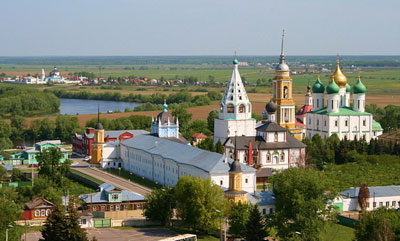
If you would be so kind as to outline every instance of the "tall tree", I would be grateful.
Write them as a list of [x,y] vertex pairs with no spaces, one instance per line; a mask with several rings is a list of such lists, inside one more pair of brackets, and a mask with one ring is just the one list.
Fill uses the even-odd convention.
[[[13,201],[3,193],[0,197],[0,240],[5,240],[5,235],[6,229],[9,229],[9,236],[13,238],[8,240],[18,240],[16,232],[15,234],[15,229],[16,225],[15,222],[17,219],[21,217],[21,207],[19,206]],[[15,227],[10,229],[9,225],[13,226]]]
[[144,214],[147,218],[151,220],[160,222],[162,226],[169,224],[173,214],[173,205],[174,203],[173,190],[166,186],[160,189],[156,189],[146,197],[147,200],[144,206]]
[[218,229],[220,222],[220,218],[216,210],[220,210],[224,214],[227,202],[224,196],[223,190],[209,179],[203,179],[198,177],[188,176],[184,176],[179,179],[177,184],[175,185],[174,190],[176,202],[176,207],[177,215],[187,227],[204,232],[209,233]]
[[250,217],[250,211],[252,210],[252,206],[248,204],[236,203],[238,204],[232,203],[230,208],[229,219],[229,231],[230,235],[234,238],[242,238],[246,236],[246,226],[248,221]]
[[321,172],[312,169],[290,168],[276,174],[273,178],[273,187],[276,204],[276,211],[274,216],[279,238],[285,240],[290,239],[299,235],[299,238],[303,240],[319,240],[319,233],[323,228],[326,221],[325,217],[330,215],[333,208],[331,205],[328,205],[328,201],[333,199],[333,194],[328,195],[324,192],[329,188],[327,177]]
[[362,211],[364,211],[367,207],[367,201],[370,197],[370,194],[368,186],[364,183],[360,186],[358,198],[358,202]]
[[217,117],[218,118],[219,113],[218,110],[213,110],[211,111],[210,111],[208,116],[207,118],[208,128],[213,134],[214,132],[214,121]]
[[65,174],[69,173],[70,169],[69,167],[71,163],[70,159],[63,162],[60,161],[62,155],[59,149],[57,148],[50,148],[38,153],[37,158],[39,166],[39,175],[40,175],[51,180],[56,183],[61,183],[62,178]]
[[79,128],[80,129],[77,117],[65,116],[58,116],[56,119],[55,123],[55,127],[54,136],[58,138],[69,143],[71,142],[72,135],[77,132],[79,132]]
[[261,215],[258,209],[258,205],[256,205],[252,207],[250,214],[250,216],[246,224],[245,231],[245,236],[247,241],[257,241],[264,240],[264,239],[268,234],[266,230],[265,223],[265,218],[261,216]]

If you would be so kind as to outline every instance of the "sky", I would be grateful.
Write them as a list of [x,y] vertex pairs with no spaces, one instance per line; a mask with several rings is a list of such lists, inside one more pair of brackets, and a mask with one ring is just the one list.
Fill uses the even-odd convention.
[[0,56],[119,56],[210,55],[233,55],[234,50],[239,55],[279,55],[282,29],[286,30],[285,45],[286,55],[333,55],[337,53],[344,55],[400,55],[400,0],[216,0],[39,0],[0,0]]

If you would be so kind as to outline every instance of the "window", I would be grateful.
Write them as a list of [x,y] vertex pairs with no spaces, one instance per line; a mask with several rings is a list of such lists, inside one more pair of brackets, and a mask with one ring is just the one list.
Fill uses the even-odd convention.
[[383,207],[383,202],[379,202],[379,207]]
[[267,214],[266,213],[266,209],[264,207],[263,211],[263,215]]
[[94,211],[96,211],[96,206],[93,206],[92,209]]
[[357,108],[360,108],[360,100],[358,100],[357,103]]
[[109,208],[110,206],[110,211],[114,211],[114,205],[110,205]]
[[45,212],[47,211],[44,209],[42,209],[41,212],[41,216],[46,216]]
[[327,122],[328,121],[324,120],[324,126],[327,126]]
[[370,203],[368,201],[366,204],[367,208],[369,208],[370,207]]
[[248,183],[248,178],[246,178],[245,181],[245,183]]
[[230,113],[234,113],[234,105],[232,104],[228,104],[227,107],[227,112]]
[[35,210],[35,217],[41,216],[40,215],[40,210]]
[[142,204],[137,204],[137,209],[142,209]]
[[333,110],[334,106],[334,101],[332,99],[331,103],[331,107]]
[[270,208],[270,214],[273,214],[274,211],[273,208]]
[[105,211],[105,206],[103,204],[101,207],[101,211]]
[[277,142],[278,142],[278,134],[276,131],[274,134],[274,141]]
[[120,211],[120,205],[116,205],[115,208],[116,211]]
[[269,163],[271,162],[271,156],[270,152],[268,152],[266,158],[266,162]]
[[243,104],[242,103],[239,107],[239,113],[245,113],[246,109],[245,105]]
[[396,201],[392,201],[392,206],[395,207],[396,205]]
[[364,128],[366,125],[366,120],[364,118],[363,123]]
[[84,225],[86,224],[86,219],[81,219],[81,224],[85,224]]
[[311,119],[309,117],[309,124],[311,124]]
[[336,119],[335,121],[335,127],[339,126],[338,125],[338,121]]
[[376,206],[376,202],[373,202],[373,208],[377,207]]
[[317,99],[317,108],[319,108],[319,99]]
[[386,201],[386,207],[389,207],[390,202],[388,201]]
[[51,212],[50,208],[49,210],[48,208],[46,211],[46,216],[49,216]]
[[233,100],[233,94],[230,98],[230,100]]
[[281,152],[280,157],[280,161],[283,162],[285,161],[285,156],[284,152]]
[[223,180],[220,180],[220,184],[222,187],[223,183]]
[[348,124],[348,120],[345,120],[345,125],[347,128]]
[[283,98],[286,98],[284,99],[288,98],[288,88],[286,85],[283,89]]

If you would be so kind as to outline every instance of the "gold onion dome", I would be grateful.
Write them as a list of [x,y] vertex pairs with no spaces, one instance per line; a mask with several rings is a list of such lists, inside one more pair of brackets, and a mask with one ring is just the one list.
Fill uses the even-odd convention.
[[343,74],[340,68],[339,61],[339,55],[337,55],[337,60],[336,69],[335,71],[330,78],[330,83],[333,80],[335,80],[336,84],[341,88],[346,88],[347,81],[347,77]]

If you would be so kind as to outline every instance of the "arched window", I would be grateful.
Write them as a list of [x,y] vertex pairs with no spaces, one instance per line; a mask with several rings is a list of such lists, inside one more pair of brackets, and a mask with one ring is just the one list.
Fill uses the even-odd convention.
[[246,109],[246,108],[244,104],[240,104],[239,109],[239,113],[245,113]]
[[46,216],[49,216],[51,212],[50,208],[49,210],[48,208],[46,211]]
[[221,103],[220,107],[220,111],[222,114],[223,110],[223,105]]
[[233,95],[231,95],[230,100],[233,100]]
[[283,162],[285,161],[285,153],[282,151],[280,155],[280,161]]
[[276,131],[274,134],[274,142],[278,142],[278,134]]
[[271,163],[271,156],[270,152],[268,152],[266,157],[266,161],[267,163]]
[[283,89],[283,98],[286,98],[284,99],[288,98],[288,88],[286,85]]
[[45,214],[46,210],[44,209],[42,209],[41,212],[41,216],[45,216]]
[[40,210],[35,210],[35,217],[41,216],[40,215]]
[[232,104],[228,104],[227,107],[227,112],[230,113],[234,113],[234,105]]

